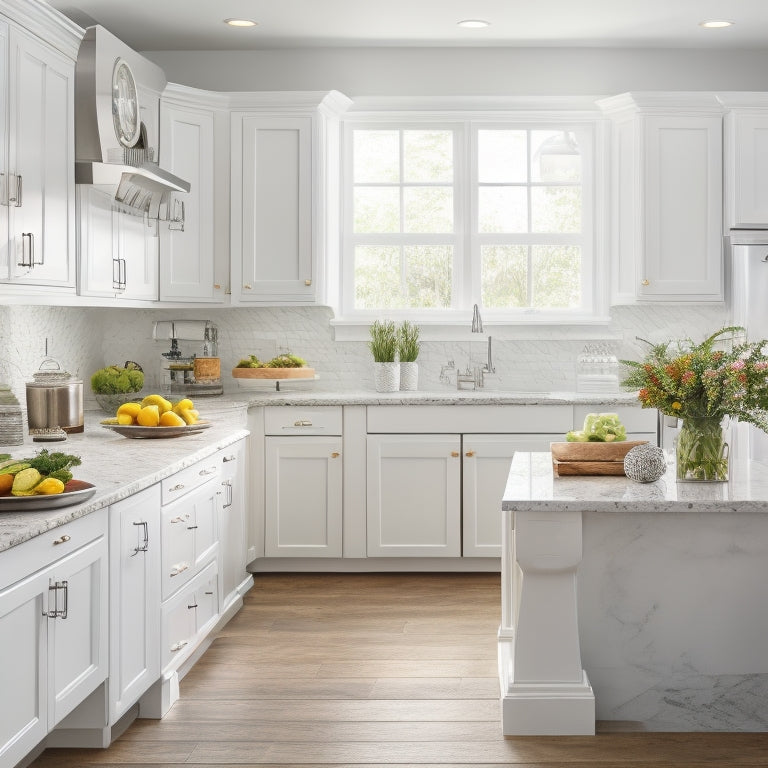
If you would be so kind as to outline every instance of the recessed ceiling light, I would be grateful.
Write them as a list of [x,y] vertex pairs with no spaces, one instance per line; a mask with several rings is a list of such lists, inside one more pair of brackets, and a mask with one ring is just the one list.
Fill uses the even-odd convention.
[[482,28],[490,26],[490,22],[485,20],[475,19],[468,19],[457,22],[458,26],[466,28]]
[[732,26],[734,22],[726,20],[707,20],[699,22],[699,26],[706,28],[722,28]]
[[237,27],[251,27],[258,26],[258,22],[252,20],[244,19],[230,18],[224,20],[224,23],[230,26]]

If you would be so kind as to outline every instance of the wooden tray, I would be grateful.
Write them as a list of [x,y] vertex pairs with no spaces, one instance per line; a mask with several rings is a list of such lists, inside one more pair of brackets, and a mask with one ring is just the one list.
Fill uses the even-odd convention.
[[272,380],[281,379],[291,379],[314,378],[315,372],[314,368],[303,367],[299,368],[232,368],[232,376],[235,378]]
[[646,444],[648,441],[623,441],[612,443],[584,442],[569,442],[551,443],[550,447],[553,461],[553,472],[555,476],[594,475],[607,475],[620,476],[625,474],[623,465],[624,459],[629,450],[638,445]]

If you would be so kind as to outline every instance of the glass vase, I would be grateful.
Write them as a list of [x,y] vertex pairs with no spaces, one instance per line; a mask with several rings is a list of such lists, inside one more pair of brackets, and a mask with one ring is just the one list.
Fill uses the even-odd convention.
[[704,417],[684,419],[676,442],[676,476],[678,481],[695,481],[724,482],[728,480],[729,450],[724,422],[720,417]]

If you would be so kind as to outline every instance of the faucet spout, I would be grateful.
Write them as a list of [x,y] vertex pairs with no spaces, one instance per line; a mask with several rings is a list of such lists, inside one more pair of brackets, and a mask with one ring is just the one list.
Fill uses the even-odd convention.
[[477,304],[474,304],[472,321],[471,328],[471,333],[483,333],[483,325],[479,309]]
[[492,338],[490,335],[488,338],[487,353],[487,360],[485,368],[485,372],[491,374],[495,373],[495,369],[493,365],[492,354]]

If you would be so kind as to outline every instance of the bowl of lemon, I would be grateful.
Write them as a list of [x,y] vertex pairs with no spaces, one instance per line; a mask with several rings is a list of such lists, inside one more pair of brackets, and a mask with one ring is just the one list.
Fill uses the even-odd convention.
[[102,426],[126,437],[141,438],[161,438],[174,437],[196,432],[211,426],[209,421],[200,419],[199,413],[191,399],[187,398],[173,402],[158,394],[149,394],[139,402],[125,402],[117,408],[115,416],[100,422]]

